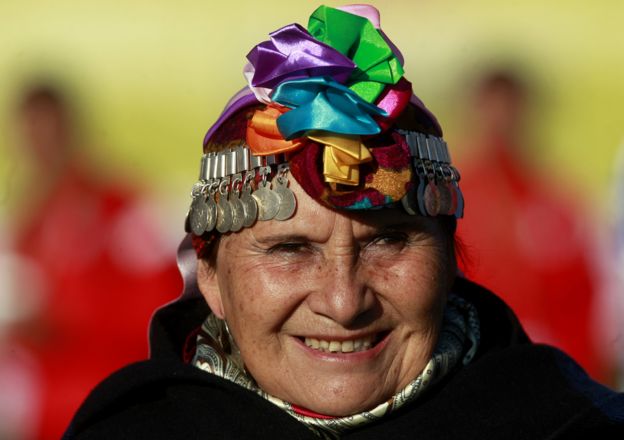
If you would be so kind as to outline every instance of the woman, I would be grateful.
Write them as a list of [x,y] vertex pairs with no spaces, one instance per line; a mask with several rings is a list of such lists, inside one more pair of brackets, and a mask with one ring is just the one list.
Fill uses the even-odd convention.
[[511,311],[491,293],[455,275],[454,238],[456,219],[463,215],[463,197],[437,120],[412,93],[411,85],[403,76],[401,55],[380,29],[378,13],[371,7],[360,5],[337,9],[321,6],[311,16],[307,28],[290,24],[250,51],[244,72],[250,86],[234,97],[206,136],[199,180],[193,188],[186,238],[178,254],[186,288],[181,298],[157,312],[151,326],[151,360],[127,368],[105,380],[89,397],[67,431],[66,438],[415,438],[567,438],[592,433],[608,439],[622,434],[623,397],[591,381],[567,356],[552,348],[532,345]]

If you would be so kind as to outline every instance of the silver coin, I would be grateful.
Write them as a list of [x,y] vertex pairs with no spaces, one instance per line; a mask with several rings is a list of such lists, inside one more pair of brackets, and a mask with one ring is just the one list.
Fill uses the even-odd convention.
[[439,209],[439,214],[444,215],[453,215],[455,210],[451,211],[452,200],[451,193],[450,189],[447,187],[446,183],[441,183],[436,186],[439,192],[439,200],[440,204]]
[[429,216],[437,216],[440,211],[440,194],[438,189],[434,182],[430,181],[426,186],[424,193],[424,202],[426,211]]
[[245,214],[243,205],[240,200],[238,196],[234,194],[230,194],[229,203],[231,209],[232,217],[232,222],[230,227],[230,231],[236,232],[240,230],[243,226],[245,218]]
[[251,188],[244,188],[241,195],[240,200],[243,206],[244,210],[245,217],[244,221],[243,226],[248,227],[252,226],[255,222],[257,218],[258,214],[258,207],[255,200],[251,195]]
[[214,199],[213,195],[208,197],[207,206],[207,222],[206,231],[210,232],[214,229],[216,225],[217,215],[217,205]]
[[205,232],[207,224],[206,218],[207,210],[207,205],[203,196],[199,196],[194,198],[191,204],[189,215],[190,223],[191,230],[195,235],[200,236]]
[[277,185],[277,188],[273,190],[280,198],[279,209],[276,215],[275,214],[275,219],[281,221],[289,219],[294,214],[296,207],[296,199],[292,190],[291,190],[285,185],[287,184]]
[[265,221],[273,219],[279,210],[280,200],[279,196],[269,188],[267,183],[264,187],[262,184],[253,192],[252,196],[258,204],[258,220]]
[[406,194],[402,197],[401,202],[406,212],[411,215],[417,215],[417,206],[414,205],[414,203],[417,199],[417,191],[414,186],[415,185],[410,185],[410,187]]
[[225,195],[221,195],[218,203],[217,204],[217,211],[216,228],[218,232],[224,233],[229,231],[231,227],[232,223],[232,214],[230,205],[226,199]]
[[458,199],[457,192],[454,187],[455,186],[448,182],[445,184],[450,194],[451,198],[451,205],[449,209],[448,215],[455,215],[458,205]]
[[425,206],[424,199],[425,201],[424,191],[425,193],[425,186],[426,188],[424,177],[420,177],[417,192],[418,207],[421,215],[426,216],[427,216],[427,212]]

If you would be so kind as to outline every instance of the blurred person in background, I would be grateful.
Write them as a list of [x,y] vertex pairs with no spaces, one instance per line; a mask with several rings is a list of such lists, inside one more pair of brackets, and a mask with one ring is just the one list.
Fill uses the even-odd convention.
[[13,302],[19,302],[23,291],[38,285],[38,305],[11,326],[8,332],[9,344],[28,352],[38,364],[39,394],[30,402],[39,406],[28,421],[33,437],[45,439],[59,438],[73,413],[95,383],[118,367],[145,357],[146,326],[154,308],[170,300],[181,284],[171,249],[156,228],[151,207],[144,196],[115,177],[115,182],[103,178],[102,169],[110,165],[105,163],[91,163],[87,157],[85,136],[80,136],[75,113],[65,90],[42,82],[26,89],[15,110],[15,124],[20,136],[19,150],[31,164],[27,188],[22,190],[21,212],[14,216],[14,225],[10,233],[13,256],[33,270],[11,283]]
[[[41,372],[37,360],[32,353],[12,338],[12,328],[32,315],[39,301],[40,289],[36,281],[39,277],[35,267],[31,265],[29,260],[6,251],[5,227],[0,228],[0,399],[0,440],[23,440],[36,438],[36,428],[31,421],[39,418],[41,402]],[[18,287],[16,281],[29,279],[29,283]]]
[[[569,353],[597,380],[613,384],[612,372],[608,364],[607,355],[600,350],[599,335],[602,329],[595,317],[596,303],[599,289],[596,274],[590,259],[594,251],[591,232],[583,228],[583,222],[588,220],[583,214],[583,207],[576,195],[574,200],[555,182],[536,168],[539,158],[526,123],[532,96],[528,85],[520,75],[508,70],[493,70],[481,75],[469,103],[470,133],[464,133],[467,140],[466,151],[478,151],[471,161],[462,165],[462,186],[471,205],[459,229],[460,236],[470,250],[464,269],[470,278],[499,293],[518,315],[532,340],[557,346]],[[488,211],[493,215],[477,215]]]

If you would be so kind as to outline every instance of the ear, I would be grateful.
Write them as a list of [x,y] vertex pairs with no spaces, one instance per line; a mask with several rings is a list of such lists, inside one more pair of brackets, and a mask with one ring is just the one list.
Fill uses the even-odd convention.
[[198,261],[197,272],[197,280],[200,291],[202,295],[205,299],[212,312],[220,319],[224,319],[223,304],[219,287],[217,272],[215,268],[211,266],[206,260],[201,259]]

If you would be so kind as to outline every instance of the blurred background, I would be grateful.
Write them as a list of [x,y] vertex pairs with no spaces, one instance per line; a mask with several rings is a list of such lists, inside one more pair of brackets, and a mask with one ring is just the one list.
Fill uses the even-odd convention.
[[[3,0],[0,4],[0,346],[0,439],[57,439],[88,390],[115,368],[146,356],[146,327],[154,307],[176,298],[181,288],[174,257],[198,166],[203,136],[229,97],[244,85],[242,70],[247,52],[274,30],[293,21],[305,25],[316,4],[306,1],[151,1]],[[491,0],[370,1],[381,10],[382,28],[404,54],[406,75],[418,95],[439,118],[463,179],[467,218],[460,223],[463,272],[499,293],[515,308],[533,340],[558,345],[573,355],[596,379],[622,389],[624,285],[624,37],[624,3],[617,0],[549,2],[499,2]],[[345,4],[327,0],[329,6]]]

